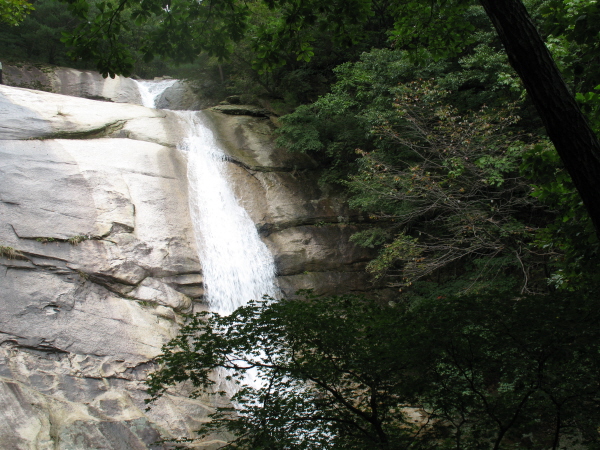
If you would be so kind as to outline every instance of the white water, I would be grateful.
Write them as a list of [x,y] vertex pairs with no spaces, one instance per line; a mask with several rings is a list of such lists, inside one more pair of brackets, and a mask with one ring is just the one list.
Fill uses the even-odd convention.
[[151,108],[155,108],[157,106],[155,104],[160,95],[168,88],[175,84],[178,81],[175,79],[170,79],[166,80],[154,81],[144,80],[140,81],[134,80],[138,86],[143,106]]
[[[226,157],[217,144],[212,132],[203,121],[201,113],[193,111],[172,111],[179,116],[186,131],[187,136],[177,147],[186,156],[188,164],[189,203],[203,276],[205,298],[210,310],[223,314],[229,314],[252,299],[258,300],[265,296],[275,297],[279,294],[275,279],[276,272],[274,260],[266,246],[260,239],[255,225],[245,209],[239,205],[228,180]],[[137,81],[145,107],[155,107],[155,102],[165,89],[173,85],[177,80]]]
[[245,209],[240,206],[227,179],[227,166],[225,154],[218,146],[212,132],[204,123],[200,113],[189,111],[183,111],[178,113],[187,126],[188,135],[178,147],[187,156],[188,164],[189,199],[200,259],[202,266],[205,291],[205,297],[211,310],[224,314],[228,314],[251,299],[258,300],[267,295],[273,297],[277,295],[274,259],[264,243],[260,239],[255,225]]

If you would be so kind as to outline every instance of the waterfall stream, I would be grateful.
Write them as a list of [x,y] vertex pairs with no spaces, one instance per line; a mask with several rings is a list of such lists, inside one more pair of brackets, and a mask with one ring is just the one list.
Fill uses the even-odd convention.
[[178,113],[188,126],[189,134],[178,147],[187,155],[190,205],[203,272],[207,300],[210,307],[217,312],[226,314],[231,312],[251,299],[260,299],[264,295],[276,296],[275,277],[275,266],[273,258],[266,246],[260,239],[255,225],[244,208],[240,206],[227,179],[225,154],[218,146],[211,130],[204,124],[200,115],[194,112],[187,111]]
[[142,101],[143,106],[151,108],[155,108],[156,101],[165,90],[170,87],[174,85],[177,81],[176,79],[166,79],[168,80],[152,81],[144,80],[142,81],[134,80],[138,86],[138,88]]
[[[245,209],[241,207],[235,196],[227,176],[226,156],[219,147],[213,134],[203,120],[202,112],[190,111],[173,111],[180,119],[186,131],[186,137],[177,147],[185,155],[188,163],[189,203],[203,276],[206,300],[211,310],[223,314],[228,314],[252,299],[260,299],[265,295],[275,297],[278,293],[275,278],[276,271],[273,257],[259,236],[255,225]],[[138,82],[144,106],[154,107],[156,99],[169,87],[174,84],[176,80]]]

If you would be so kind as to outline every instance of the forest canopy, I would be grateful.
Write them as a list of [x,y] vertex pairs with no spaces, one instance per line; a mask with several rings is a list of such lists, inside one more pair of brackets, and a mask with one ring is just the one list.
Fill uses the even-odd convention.
[[[80,64],[93,64],[102,74],[184,74],[191,79],[212,76],[223,95],[234,94],[269,110],[278,124],[278,143],[291,151],[308,153],[322,168],[322,184],[344,190],[350,205],[360,213],[362,231],[351,238],[377,255],[366,265],[377,287],[369,298],[347,295],[318,297],[310,294],[276,303],[258,300],[226,317],[208,313],[192,316],[177,338],[167,345],[157,362],[161,368],[147,382],[155,399],[179,382],[191,382],[198,390],[192,395],[219,394],[211,374],[223,369],[238,387],[233,399],[238,409],[223,405],[200,430],[200,436],[227,431],[238,448],[259,449],[348,448],[527,448],[599,448],[599,299],[600,150],[596,133],[600,132],[600,7],[596,0],[440,0],[428,2],[405,0],[205,0],[201,2],[144,0],[93,1],[89,0],[36,0],[31,16],[0,34],[4,56],[62,64],[68,56]],[[258,373],[260,386],[248,384],[247,372]]]
[[[151,60],[155,54],[166,55],[179,61],[192,60],[202,51],[223,61],[233,54],[236,43],[247,40],[253,55],[249,62],[253,70],[260,73],[300,61],[309,62],[314,58],[317,41],[325,38],[333,48],[348,49],[358,46],[380,44],[386,34],[388,45],[408,50],[411,57],[418,61],[423,52],[436,59],[453,57],[471,49],[478,26],[470,19],[469,10],[482,7],[489,21],[483,26],[488,29],[491,22],[512,66],[520,78],[585,207],[598,235],[600,235],[600,206],[595,199],[600,195],[600,142],[582,112],[525,6],[521,0],[439,0],[424,4],[416,1],[352,0],[271,0],[247,2],[229,0],[193,2],[173,1],[166,5],[156,0],[121,0],[117,2],[89,2],[85,0],[64,0],[72,13],[82,21],[66,41],[72,48],[72,56],[96,61],[98,70],[106,76],[118,73],[129,74],[134,66],[132,51],[119,39],[120,33],[130,29],[132,23],[138,26],[155,21],[141,50],[146,60]],[[567,2],[570,6],[581,9],[583,21],[597,13],[595,1]],[[582,48],[591,41],[581,27],[574,27],[561,37],[568,36]],[[530,2],[548,16],[560,9],[561,1]]]

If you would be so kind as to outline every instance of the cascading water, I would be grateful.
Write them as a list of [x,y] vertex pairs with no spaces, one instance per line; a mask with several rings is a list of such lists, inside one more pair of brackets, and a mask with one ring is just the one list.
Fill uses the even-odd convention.
[[152,81],[145,80],[141,81],[134,80],[138,86],[138,88],[142,101],[142,105],[146,107],[152,108],[156,108],[156,101],[163,92],[168,88],[175,84],[178,81],[174,79],[166,79],[168,80]]
[[[255,225],[246,211],[239,204],[227,179],[226,156],[218,146],[212,132],[203,121],[201,112],[189,111],[172,111],[179,116],[188,136],[177,146],[188,160],[189,202],[203,275],[206,300],[211,310],[223,314],[228,314],[252,299],[260,299],[265,295],[276,297],[278,293],[275,278],[276,271],[273,257],[258,235]],[[157,82],[138,82],[145,107],[154,107],[154,102],[166,88],[172,85],[176,79]]]
[[228,314],[251,299],[260,299],[263,295],[276,296],[277,292],[275,281],[275,266],[273,258],[266,246],[260,239],[255,225],[244,208],[239,205],[226,177],[226,159],[224,153],[218,146],[210,129],[204,124],[200,115],[195,112],[188,111],[179,113],[188,126],[189,134],[179,147],[187,156],[190,206],[202,265],[205,288],[205,296],[211,309],[223,314]]

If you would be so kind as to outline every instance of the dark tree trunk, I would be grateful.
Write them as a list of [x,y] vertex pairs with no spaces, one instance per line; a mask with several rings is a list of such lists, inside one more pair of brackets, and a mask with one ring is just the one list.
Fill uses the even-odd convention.
[[537,109],[546,129],[575,185],[592,220],[598,236],[600,237],[600,144],[566,84],[521,0],[479,0],[496,29],[509,57],[510,62],[522,80]]

